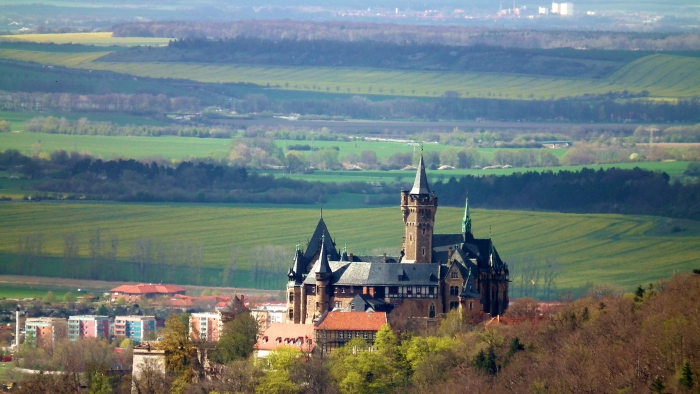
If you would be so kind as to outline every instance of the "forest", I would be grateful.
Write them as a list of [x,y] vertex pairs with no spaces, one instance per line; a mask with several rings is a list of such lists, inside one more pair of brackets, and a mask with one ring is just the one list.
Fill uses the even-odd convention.
[[[374,197],[369,203],[393,203],[399,190],[409,188],[409,183],[370,185],[356,182],[340,183],[311,182],[258,174],[243,167],[230,166],[212,161],[182,162],[177,165],[138,162],[132,159],[105,161],[76,153],[61,151],[53,152],[48,159],[31,158],[10,150],[0,153],[0,169],[18,173],[34,181],[32,199],[88,199],[147,202],[258,202],[293,204],[310,204],[322,201],[338,193],[368,193]],[[476,208],[542,210],[581,213],[611,213],[642,214],[694,219],[700,219],[700,181],[672,182],[667,174],[638,169],[626,170],[612,168],[607,170],[584,169],[580,172],[562,171],[555,173],[550,171],[516,173],[506,176],[469,176],[434,182],[432,186],[444,205],[461,206],[463,196],[469,193],[471,202]]]
[[272,20],[247,20],[224,22],[140,22],[118,24],[112,27],[115,37],[161,37],[181,39],[188,38],[207,38],[225,39],[240,37],[253,37],[271,40],[290,39],[300,40],[375,41],[399,44],[431,44],[461,46],[482,45],[515,48],[542,48],[579,47],[591,49],[621,50],[700,50],[700,39],[696,34],[686,33],[652,32],[572,31],[497,29],[442,25],[417,25],[339,21],[327,22],[317,22],[286,19]]

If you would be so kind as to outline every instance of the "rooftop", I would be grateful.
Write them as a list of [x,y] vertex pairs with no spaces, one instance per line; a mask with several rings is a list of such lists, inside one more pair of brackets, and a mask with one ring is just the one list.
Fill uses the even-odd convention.
[[313,338],[314,325],[300,324],[272,323],[259,338],[257,342],[254,346],[256,350],[273,350],[280,346],[293,346],[302,347],[302,350],[311,352],[315,346]]
[[170,294],[180,292],[185,292],[185,289],[179,286],[170,284],[142,284],[130,285],[122,285],[117,287],[110,290],[110,292],[116,292],[130,294],[150,294],[154,293],[163,294]]
[[315,330],[346,330],[369,331],[378,331],[387,321],[386,312],[329,312],[315,325]]

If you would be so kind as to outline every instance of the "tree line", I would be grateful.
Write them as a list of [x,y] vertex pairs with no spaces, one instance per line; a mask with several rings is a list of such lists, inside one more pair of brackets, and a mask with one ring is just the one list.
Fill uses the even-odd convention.
[[[629,98],[635,95],[628,92],[612,92],[601,95],[591,95],[575,98],[554,99],[546,96],[512,97],[495,91],[484,95],[465,97],[463,92],[446,91],[440,98],[424,101],[415,99],[399,98],[377,101],[373,101],[361,96],[323,100],[300,99],[292,100],[272,100],[261,94],[247,95],[232,104],[232,109],[239,113],[276,113],[310,115],[322,115],[362,119],[460,120],[469,119],[496,120],[523,120],[532,121],[555,120],[563,121],[616,123],[629,122],[700,122],[700,98],[679,99],[677,103],[636,100],[618,100],[625,97]],[[349,94],[359,94],[349,90]]]
[[[207,138],[231,138],[236,132],[224,127],[215,127],[180,125],[176,124],[164,126],[144,125],[120,125],[109,122],[101,122],[91,121],[83,117],[76,121],[70,121],[63,117],[59,118],[51,116],[45,117],[35,117],[25,122],[22,127],[24,131],[40,133],[72,135],[122,136],[173,136]],[[4,130],[2,121],[0,121],[0,132],[9,130],[9,126]]]
[[130,112],[143,114],[152,113],[185,112],[196,112],[200,110],[200,103],[198,98],[181,96],[171,97],[161,94],[122,94],[114,93],[98,95],[92,94],[53,93],[31,92],[0,92],[0,109],[11,111],[45,111],[49,110],[72,111]]
[[677,181],[672,182],[667,174],[638,169],[627,170],[614,168],[597,170],[585,168],[578,172],[562,171],[555,173],[549,171],[516,173],[506,176],[466,176],[459,179],[453,177],[446,181],[437,181],[431,186],[443,204],[450,205],[463,204],[463,196],[469,193],[470,202],[475,206],[492,209],[510,209],[545,210],[580,213],[608,213],[639,214],[696,219],[700,219],[700,179],[684,183]]
[[[394,198],[398,190],[409,186],[408,182],[368,186],[362,182],[335,183],[312,182],[262,175],[237,167],[210,161],[191,162],[185,161],[175,165],[139,162],[133,159],[104,161],[75,153],[69,154],[64,151],[53,152],[48,160],[27,157],[13,150],[0,153],[0,168],[38,180],[32,187],[44,198],[88,198],[124,201],[219,202],[261,202],[291,204],[312,204],[340,192],[356,193],[360,190],[381,197]],[[594,170],[585,168],[578,172],[566,171],[520,172],[505,176],[496,175],[452,177],[448,180],[439,178],[432,186],[445,205],[461,206],[463,196],[470,192],[470,201],[477,207],[500,209],[550,210],[564,212],[644,214],[700,219],[700,180],[672,181],[667,174],[638,169],[626,170],[616,168]],[[466,149],[462,158],[458,150],[454,160],[471,160]],[[411,163],[415,156],[410,153],[405,159]],[[336,150],[326,150],[337,155]]]
[[351,42],[374,41],[398,44],[433,44],[457,46],[467,46],[482,45],[512,48],[579,48],[613,50],[683,50],[687,51],[700,50],[700,38],[691,33],[599,31],[544,31],[512,29],[502,30],[487,28],[443,25],[431,26],[403,24],[339,21],[324,22],[285,20],[246,20],[226,22],[135,22],[116,25],[111,28],[115,37],[160,37],[181,39],[212,37],[218,39],[229,39],[239,37],[251,37],[272,40],[290,39],[295,40],[331,40]]

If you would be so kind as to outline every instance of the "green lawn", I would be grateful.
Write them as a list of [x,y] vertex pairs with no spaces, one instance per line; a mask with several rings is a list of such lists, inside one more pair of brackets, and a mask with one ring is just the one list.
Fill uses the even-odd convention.
[[[135,240],[145,238],[166,245],[179,241],[203,245],[205,266],[222,267],[228,259],[230,246],[239,247],[239,267],[245,270],[256,256],[252,254],[256,246],[277,245],[288,251],[287,264],[291,265],[295,244],[305,245],[318,220],[318,207],[283,208],[264,206],[223,205],[82,203],[1,203],[0,220],[9,231],[0,232],[0,253],[14,253],[19,237],[37,233],[44,234],[44,251],[55,256],[62,255],[62,235],[73,231],[79,236],[81,253],[86,257],[88,234],[91,228],[99,227],[119,237],[118,257],[122,260],[128,259]],[[474,210],[473,215],[474,230],[477,237],[488,237],[490,232],[502,257],[517,272],[518,261],[530,258],[537,260],[555,258],[560,270],[559,287],[579,287],[587,283],[613,282],[629,288],[639,284],[669,277],[676,271],[684,271],[700,267],[700,223],[641,216]],[[326,206],[322,214],[339,248],[347,246],[348,251],[360,254],[370,252],[398,255],[404,226],[397,207],[353,209],[330,209]],[[462,209],[441,206],[437,215],[436,232],[458,232],[461,226]],[[671,231],[677,221],[683,232]]]
[[5,120],[11,123],[11,129],[14,131],[21,131],[23,123],[37,117],[45,117],[52,116],[58,118],[65,118],[71,121],[76,121],[83,118],[96,122],[109,122],[121,125],[146,125],[161,126],[169,124],[169,123],[147,117],[117,113],[108,113],[90,112],[86,113],[78,112],[64,112],[50,111],[38,113],[39,112],[26,112],[0,111],[0,120]]

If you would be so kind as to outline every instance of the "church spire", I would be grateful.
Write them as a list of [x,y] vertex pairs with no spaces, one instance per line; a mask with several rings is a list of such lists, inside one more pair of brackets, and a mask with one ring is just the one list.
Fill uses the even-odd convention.
[[421,155],[417,171],[414,182],[413,187],[409,193],[411,195],[429,195],[430,193],[426,176],[422,152]]
[[467,195],[465,205],[465,211],[463,220],[462,225],[462,233],[466,235],[467,234],[471,234],[471,221],[469,208],[468,193]]

